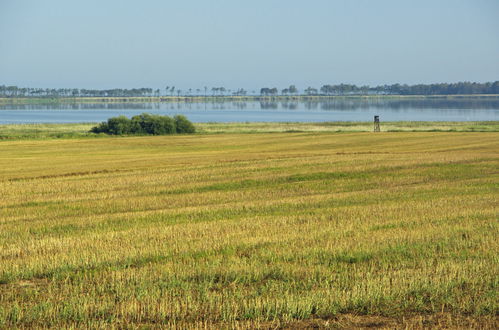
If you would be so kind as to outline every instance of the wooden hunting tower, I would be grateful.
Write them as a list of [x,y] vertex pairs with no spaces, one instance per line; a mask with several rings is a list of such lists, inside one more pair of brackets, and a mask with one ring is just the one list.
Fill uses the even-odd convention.
[[379,116],[377,115],[375,116],[374,117],[374,132],[380,132],[380,125]]

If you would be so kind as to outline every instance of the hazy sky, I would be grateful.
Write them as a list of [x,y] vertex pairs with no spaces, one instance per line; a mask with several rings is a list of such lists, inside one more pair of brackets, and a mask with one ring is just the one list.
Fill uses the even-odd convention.
[[294,83],[300,88],[345,82],[359,84],[416,83],[499,80],[499,0],[235,0],[79,0],[0,0],[0,84],[34,87],[79,87],[83,88],[144,87],[154,88],[174,85],[180,88],[211,86],[254,89],[264,86],[280,88]]

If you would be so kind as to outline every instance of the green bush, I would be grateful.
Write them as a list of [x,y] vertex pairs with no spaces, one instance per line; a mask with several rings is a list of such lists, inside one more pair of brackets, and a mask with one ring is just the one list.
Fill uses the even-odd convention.
[[117,117],[109,118],[107,123],[109,134],[118,135],[131,134],[132,132],[131,127],[131,123],[130,119],[124,116],[119,116]]
[[97,126],[93,127],[90,131],[92,133],[108,133],[109,131],[108,123],[106,122],[102,122]]
[[181,133],[179,134],[186,133],[193,133],[195,132],[195,128],[192,122],[189,121],[185,116],[181,115],[175,115],[174,118],[176,133]]
[[195,133],[195,126],[183,115],[178,115],[173,118],[167,116],[155,115],[147,113],[143,113],[129,119],[124,116],[113,117],[108,119],[107,122],[102,122],[97,126],[92,128],[90,132],[97,133],[103,133],[115,135],[133,134],[142,135],[146,134],[153,135],[165,135],[179,133]]
[[132,117],[133,126],[135,130],[134,134],[143,134],[158,135],[175,134],[175,123],[173,119],[167,116],[153,115],[145,113],[137,116]]

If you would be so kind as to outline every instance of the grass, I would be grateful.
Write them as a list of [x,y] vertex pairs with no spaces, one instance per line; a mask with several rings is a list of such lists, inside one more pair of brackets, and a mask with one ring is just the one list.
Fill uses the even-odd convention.
[[[285,132],[289,133],[298,132],[369,132],[373,130],[373,124],[369,122],[324,122],[312,123],[274,122],[252,122],[250,123],[199,123],[195,124],[197,131],[202,134],[223,133],[268,133]],[[97,123],[80,123],[76,124],[18,124],[0,125],[0,140],[41,139],[68,138],[88,138],[105,137],[88,132]],[[436,131],[447,132],[499,132],[499,121],[484,121],[482,122],[385,122],[381,124],[381,130],[387,132],[419,131],[426,132]]]
[[95,137],[95,134],[90,134],[88,131],[98,123],[78,123],[76,124],[8,124],[0,125],[0,140],[36,139],[74,138]]
[[273,133],[247,134],[203,134],[187,136],[49,139],[0,141],[0,328],[21,327],[180,327],[245,328],[296,327],[469,327],[498,328],[498,178],[499,136],[497,132],[435,132],[335,133],[327,132]]
[[[196,125],[202,133],[258,133],[281,132],[371,132],[373,129],[373,122],[329,122],[307,123],[281,123],[264,122],[260,123],[205,123]],[[450,132],[455,131],[468,132],[479,131],[484,132],[486,131],[495,132],[499,131],[499,121],[469,122],[418,122],[400,121],[398,122],[385,122],[381,123],[381,130],[385,132],[420,131],[442,131]]]

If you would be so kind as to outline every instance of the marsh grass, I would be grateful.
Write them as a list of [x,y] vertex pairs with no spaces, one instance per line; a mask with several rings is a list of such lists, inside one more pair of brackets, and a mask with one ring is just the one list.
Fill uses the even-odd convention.
[[448,327],[464,326],[490,328],[497,327],[498,210],[498,133],[433,132],[335,133],[309,131],[304,133],[202,134],[191,136],[49,139],[0,141],[0,327],[20,327],[125,327],[231,328],[384,326],[389,327]]
[[91,123],[80,123],[78,124],[14,124],[0,125],[0,140],[29,139],[42,139],[65,138],[75,138],[99,136],[100,135],[88,133],[95,124]]

